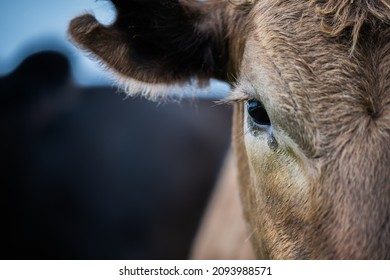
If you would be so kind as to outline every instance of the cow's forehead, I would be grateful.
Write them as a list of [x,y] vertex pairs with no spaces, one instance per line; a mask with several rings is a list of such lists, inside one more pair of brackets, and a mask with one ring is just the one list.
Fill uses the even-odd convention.
[[[258,1],[251,12],[248,28],[248,36],[241,68],[241,77],[251,82],[254,88],[258,87],[259,93],[276,119],[280,119],[279,124],[307,148],[309,154],[320,154],[320,142],[328,147],[329,141],[334,141],[334,135],[339,135],[370,120],[388,119],[390,99],[389,97],[390,81],[388,77],[390,66],[390,35],[389,28],[385,26],[375,29],[361,29],[358,43],[352,52],[352,38],[346,35],[330,36],[321,30],[321,18],[316,14],[314,6],[308,5],[306,1]],[[383,124],[388,126],[388,121]]]

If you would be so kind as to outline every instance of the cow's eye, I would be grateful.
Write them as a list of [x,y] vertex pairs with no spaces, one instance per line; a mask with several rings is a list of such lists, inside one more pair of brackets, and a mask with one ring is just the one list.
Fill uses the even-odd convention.
[[266,110],[265,110],[263,105],[260,101],[254,100],[249,100],[247,103],[247,111],[250,117],[254,124],[262,126],[270,126],[271,124],[269,117]]

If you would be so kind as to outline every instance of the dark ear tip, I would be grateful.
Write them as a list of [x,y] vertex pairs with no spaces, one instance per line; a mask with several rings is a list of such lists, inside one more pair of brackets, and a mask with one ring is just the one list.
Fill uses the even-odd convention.
[[86,35],[91,33],[93,30],[100,26],[100,24],[93,15],[89,14],[85,14],[85,15],[80,16],[73,19],[71,21],[68,28],[68,33],[72,39],[78,42]]

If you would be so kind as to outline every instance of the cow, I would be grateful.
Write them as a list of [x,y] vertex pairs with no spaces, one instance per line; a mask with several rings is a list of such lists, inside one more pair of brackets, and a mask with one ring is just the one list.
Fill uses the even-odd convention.
[[[233,244],[231,252],[240,251],[237,257],[283,259],[390,259],[390,0],[210,0],[206,1],[184,0],[111,0],[117,12],[115,21],[109,25],[101,25],[92,14],[85,14],[73,19],[69,26],[70,37],[76,45],[95,56],[114,72],[120,84],[131,94],[138,93],[153,100],[166,97],[171,87],[182,87],[189,84],[206,85],[212,77],[230,83],[233,89],[228,101],[234,103],[233,124],[233,145],[235,165],[226,164],[226,171],[235,170],[241,204],[233,186],[227,189],[233,197],[226,196],[215,210],[209,208],[214,216],[201,231],[208,238],[221,238]],[[204,249],[194,249],[195,257],[202,257],[206,243],[198,239],[197,244]],[[212,233],[213,220],[224,226]],[[225,216],[231,213],[230,204],[237,211],[231,219]],[[218,202],[217,196],[225,192],[219,189],[213,200]]]

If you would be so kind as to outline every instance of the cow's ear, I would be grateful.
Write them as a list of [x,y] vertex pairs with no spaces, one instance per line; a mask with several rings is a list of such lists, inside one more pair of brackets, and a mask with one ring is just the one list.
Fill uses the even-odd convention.
[[[229,36],[237,27],[239,23],[231,10],[237,8],[227,7],[229,1],[152,0],[111,0],[117,12],[116,20],[109,26],[102,25],[90,14],[83,15],[72,20],[69,27],[69,33],[72,40],[81,48],[92,53],[118,75],[120,81],[126,81],[128,92],[145,91],[148,96],[153,98],[154,91],[158,91],[168,84],[174,84],[183,85],[189,81],[198,80],[202,84],[212,78],[225,79],[230,61],[229,46]],[[229,26],[229,20],[227,16],[231,17],[233,27]]]

